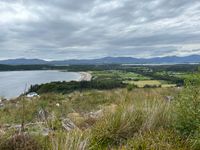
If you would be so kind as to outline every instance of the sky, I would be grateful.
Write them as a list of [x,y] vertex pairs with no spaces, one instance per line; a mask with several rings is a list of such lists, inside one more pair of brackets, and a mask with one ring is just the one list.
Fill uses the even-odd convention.
[[135,57],[139,58],[160,57],[177,55],[178,56],[183,56],[195,54],[200,54],[200,0],[0,0],[0,59],[29,58],[36,58],[48,60],[79,59],[88,59],[105,57],[109,56],[116,57]]

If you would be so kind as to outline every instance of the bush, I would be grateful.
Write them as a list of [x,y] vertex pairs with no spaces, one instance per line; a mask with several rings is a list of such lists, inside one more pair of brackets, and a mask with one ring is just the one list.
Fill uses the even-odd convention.
[[200,114],[199,116],[200,108],[200,85],[196,83],[200,82],[200,78],[198,76],[194,75],[193,76],[192,80],[188,80],[186,81],[186,85],[184,89],[177,98],[175,102],[175,112],[176,116],[175,121],[175,127],[182,135],[186,136],[193,135],[199,133],[200,129]]
[[174,112],[175,110],[175,117],[174,126],[177,131],[185,138],[187,138],[189,137],[192,147],[196,149],[200,149],[200,103],[200,76],[195,74],[193,75],[192,75],[190,79],[189,79],[184,83],[186,84],[185,87],[178,97],[176,98]]
[[127,90],[130,91],[134,90],[132,89],[139,87],[137,85],[133,84],[128,84],[127,86]]

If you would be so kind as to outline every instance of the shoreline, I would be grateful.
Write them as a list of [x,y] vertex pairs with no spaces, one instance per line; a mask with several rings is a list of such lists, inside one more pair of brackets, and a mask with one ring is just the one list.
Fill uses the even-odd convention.
[[[80,76],[76,79],[70,81],[79,81],[77,82],[84,81],[91,81],[92,77],[91,73],[87,72],[75,72],[73,73],[78,73],[79,75]],[[5,96],[0,95],[0,105],[1,103],[2,98],[3,99],[10,100],[18,98],[19,96],[21,93],[19,93],[19,95],[15,96],[17,95],[13,96],[9,96],[3,95]],[[59,71],[58,69],[57,71]]]
[[91,81],[92,77],[92,75],[88,72],[79,72],[81,76],[79,80],[78,78],[78,81]]

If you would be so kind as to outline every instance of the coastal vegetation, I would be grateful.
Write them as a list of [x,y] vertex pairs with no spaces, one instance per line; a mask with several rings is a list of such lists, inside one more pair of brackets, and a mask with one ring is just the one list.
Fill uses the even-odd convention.
[[[41,96],[29,98],[23,95],[16,99],[4,102],[4,106],[0,108],[0,149],[5,150],[15,149],[54,150],[61,150],[65,149],[74,150],[104,150],[108,149],[119,150],[123,149],[132,150],[164,149],[173,150],[181,149],[182,150],[196,150],[200,149],[200,119],[199,115],[200,107],[200,76],[197,70],[193,72],[189,72],[182,70],[172,72],[173,69],[158,70],[158,68],[156,73],[152,67],[147,68],[143,67],[133,67],[134,71],[121,69],[117,70],[88,70],[92,77],[92,81],[68,82],[56,82],[45,84],[32,86],[28,92],[36,92]],[[173,77],[184,80],[184,83],[181,87],[170,80],[160,80],[151,75],[147,74],[151,72],[154,74],[165,75],[166,73]]]
[[[17,146],[19,141],[14,139],[19,138],[40,149],[67,149],[69,146],[72,149],[133,149],[186,149],[199,149],[199,119],[198,115],[199,107],[199,99],[196,94],[197,91],[192,91],[193,86],[187,85],[186,89],[182,90],[175,88],[159,88],[137,89],[128,90],[124,88],[109,90],[88,90],[81,92],[73,92],[69,94],[43,94],[39,97],[31,98],[22,97],[15,101],[8,101],[4,108],[0,109],[0,113],[1,131],[2,129],[0,148],[7,148],[10,146]],[[22,127],[22,120],[24,124],[24,131],[20,131]],[[190,92],[190,96],[186,94]]]

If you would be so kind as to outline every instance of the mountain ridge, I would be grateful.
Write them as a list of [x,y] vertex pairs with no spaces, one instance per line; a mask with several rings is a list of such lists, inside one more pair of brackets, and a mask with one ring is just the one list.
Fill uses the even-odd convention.
[[0,60],[0,64],[11,65],[38,65],[42,64],[51,65],[74,65],[99,64],[174,64],[193,63],[200,63],[200,55],[191,55],[187,56],[182,56],[184,57],[178,56],[170,56],[162,57],[144,58],[124,57],[106,57],[95,59],[76,59],[62,60],[58,60],[48,61],[40,59],[32,59],[20,58],[14,59]]

